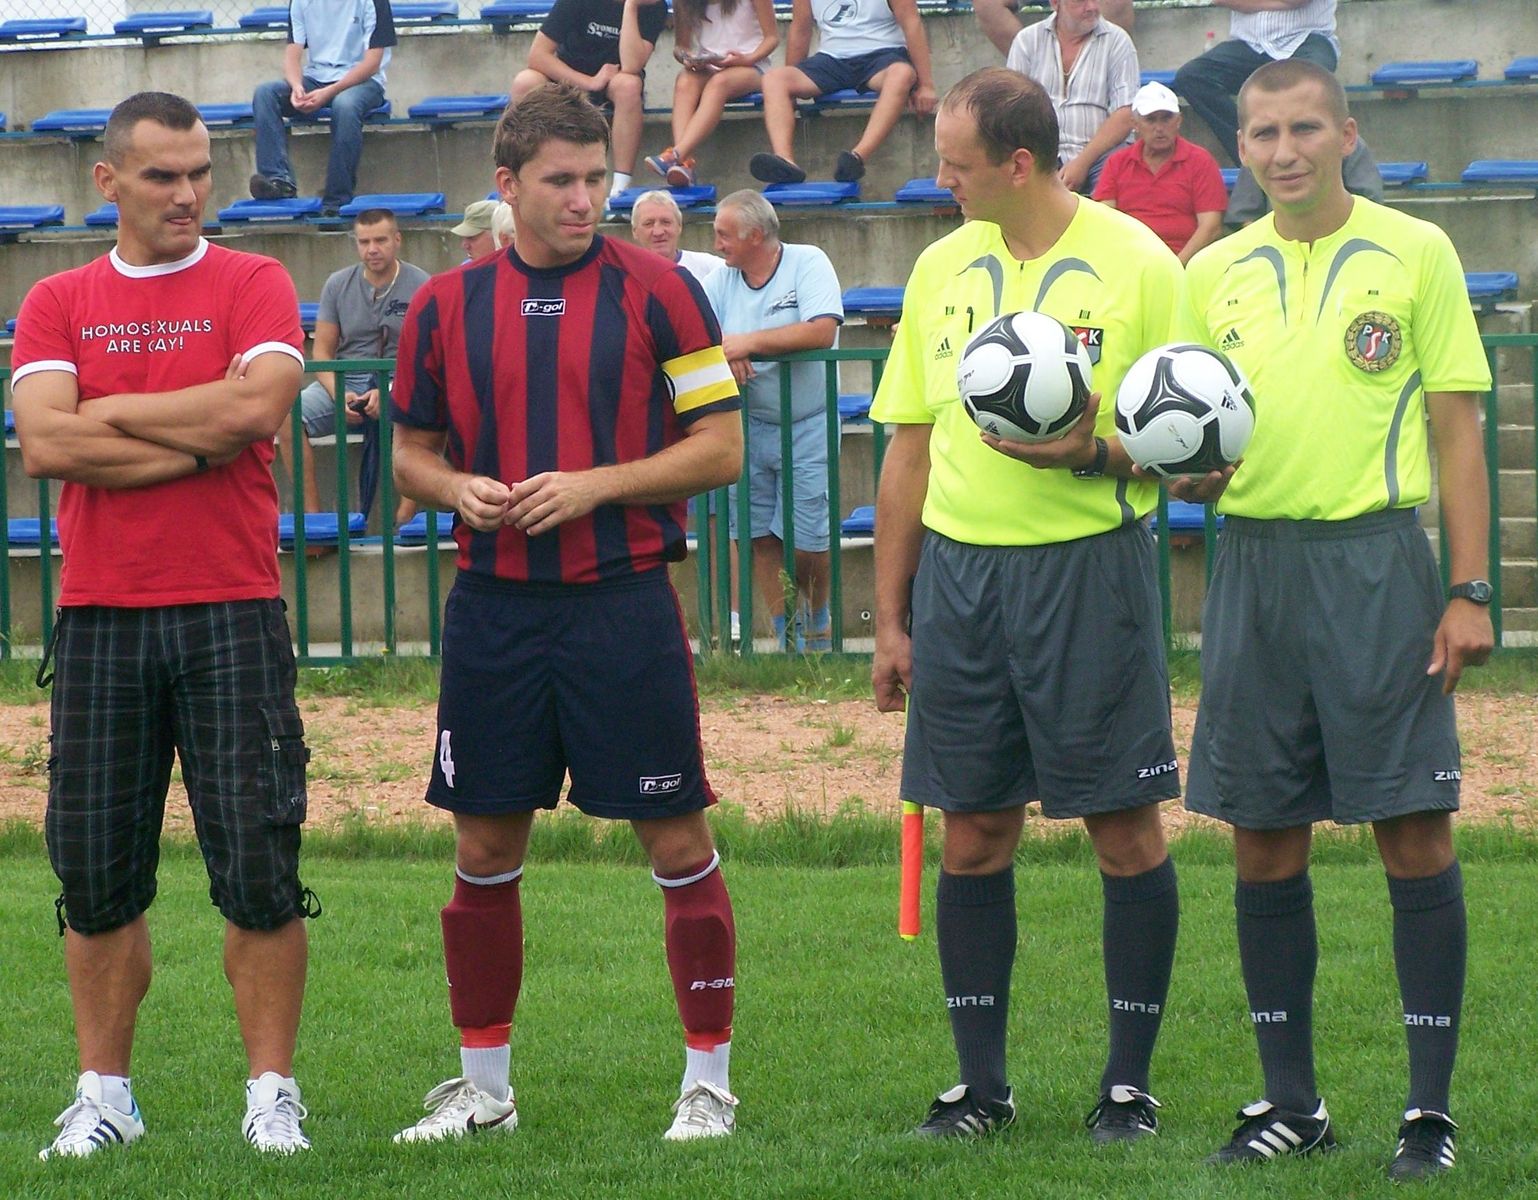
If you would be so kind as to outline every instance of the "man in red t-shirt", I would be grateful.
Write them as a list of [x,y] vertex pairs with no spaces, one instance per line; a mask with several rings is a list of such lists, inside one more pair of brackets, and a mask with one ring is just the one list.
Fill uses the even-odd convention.
[[312,904],[298,877],[299,831],[306,805],[303,728],[294,700],[295,663],[279,593],[272,439],[296,396],[304,362],[294,287],[277,261],[211,246],[200,234],[211,184],[210,140],[195,108],[179,96],[149,92],[130,97],[112,110],[93,180],[119,213],[117,245],[106,257],[35,283],[22,305],[12,359],[15,420],[25,468],[31,477],[63,479],[58,524],[64,557],[58,622],[53,635],[52,762],[46,829],[51,864],[62,885],[61,914],[82,1074],[57,1136],[41,1156],[79,1157],[136,1139],[145,1128],[128,1077],[136,1013],[151,978],[150,944],[144,912],[155,896],[158,842],[173,759],[179,757],[215,904],[226,919],[224,962],[249,1060],[244,1134],[259,1150],[288,1153],[308,1147],[292,1065],[308,954],[303,918]]
[[1165,85],[1153,81],[1140,88],[1132,103],[1133,127],[1138,139],[1110,156],[1094,191],[1094,198],[1139,219],[1159,235],[1185,264],[1199,250],[1219,237],[1228,196],[1218,167],[1210,152],[1180,137],[1181,118],[1178,97]]
[[686,498],[737,479],[742,459],[740,400],[709,303],[689,273],[647,250],[595,234],[603,207],[608,129],[580,89],[555,83],[536,89],[506,109],[494,134],[495,180],[517,223],[514,246],[431,279],[415,293],[402,330],[394,389],[395,479],[401,493],[437,509],[455,510],[459,573],[446,605],[436,748],[426,800],[453,813],[456,836],[455,892],[441,914],[452,1021],[459,1032],[461,1073],[427,1093],[428,1114],[395,1140],[432,1141],[516,1127],[508,1041],[524,965],[520,881],[534,813],[556,806],[569,773],[569,802],[591,816],[630,822],[663,892],[666,953],[685,1036],[686,1067],[668,1140],[729,1135],[735,1123],[728,1071],[734,995],[735,934],[731,904],[703,810],[716,801],[704,771],[690,649],[665,564],[685,555]]

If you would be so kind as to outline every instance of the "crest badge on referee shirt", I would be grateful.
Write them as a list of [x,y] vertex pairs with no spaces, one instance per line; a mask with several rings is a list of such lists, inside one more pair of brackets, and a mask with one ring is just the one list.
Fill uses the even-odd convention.
[[1397,360],[1401,351],[1401,330],[1398,321],[1388,313],[1369,311],[1359,315],[1350,323],[1345,338],[1345,347],[1348,358],[1359,370],[1374,373],[1389,369]]

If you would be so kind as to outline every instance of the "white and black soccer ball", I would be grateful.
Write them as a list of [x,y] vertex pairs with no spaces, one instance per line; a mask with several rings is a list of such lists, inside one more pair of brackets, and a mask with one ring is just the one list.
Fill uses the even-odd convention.
[[1116,397],[1115,422],[1122,445],[1135,464],[1163,477],[1195,476],[1222,469],[1238,460],[1248,445],[1254,426],[1254,401],[1248,382],[1236,366],[1223,353],[1201,345],[1176,343],[1152,349],[1136,360],[1123,378]]
[[1005,440],[1034,443],[1056,440],[1066,434],[1083,414],[1091,390],[1092,366],[1087,352],[1075,333],[1053,317],[1034,311],[1021,311],[996,318],[970,339],[958,363],[957,376],[960,399],[969,416],[985,431]]

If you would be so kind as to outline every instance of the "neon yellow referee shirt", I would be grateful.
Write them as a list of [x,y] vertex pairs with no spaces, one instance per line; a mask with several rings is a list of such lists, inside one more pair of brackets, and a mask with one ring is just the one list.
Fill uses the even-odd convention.
[[1093,388],[1102,396],[1095,432],[1113,438],[1115,393],[1126,370],[1144,351],[1169,341],[1181,307],[1183,276],[1178,260],[1152,231],[1131,217],[1082,198],[1068,227],[1048,253],[1027,262],[1013,258],[996,224],[974,220],[929,246],[918,258],[906,286],[902,318],[870,415],[874,421],[932,425],[928,489],[922,515],[925,526],[954,540],[975,545],[1036,545],[1069,541],[1109,531],[1143,517],[1157,503],[1156,485],[1112,478],[1078,479],[1065,469],[1038,470],[987,447],[959,400],[955,369],[967,339],[1000,314],[1036,309],[1056,317],[1077,332],[1093,363]]
[[1219,505],[1221,512],[1254,518],[1342,520],[1386,508],[1412,507],[1428,500],[1430,483],[1424,400],[1425,392],[1485,392],[1492,382],[1457,255],[1447,235],[1436,226],[1357,196],[1342,228],[1310,245],[1278,236],[1272,215],[1200,251],[1187,266],[1187,336],[1223,350],[1249,377],[1257,404],[1254,438]]

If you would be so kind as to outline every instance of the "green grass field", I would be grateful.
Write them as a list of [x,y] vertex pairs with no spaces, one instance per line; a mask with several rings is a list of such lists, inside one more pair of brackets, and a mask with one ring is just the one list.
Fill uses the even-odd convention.
[[[895,822],[855,818],[841,834],[810,828],[724,829],[741,942],[734,1086],[742,1098],[737,1136],[726,1143],[676,1146],[661,1142],[683,1055],[662,950],[661,903],[644,870],[567,820],[538,835],[525,885],[528,966],[515,1037],[514,1072],[523,1125],[512,1138],[404,1149],[389,1143],[431,1085],[458,1070],[443,981],[436,911],[449,893],[447,842],[440,835],[379,831],[315,840],[304,874],[327,908],[312,928],[312,973],[298,1063],[315,1150],[295,1160],[258,1159],[240,1140],[242,1056],[218,959],[220,932],[195,850],[169,846],[151,919],[158,973],[141,1017],[135,1084],[150,1130],[131,1150],[85,1162],[37,1162],[75,1074],[68,1000],[53,919],[54,884],[36,833],[13,828],[0,837],[0,920],[6,929],[0,1054],[0,1197],[173,1197],[662,1196],[1358,1197],[1400,1195],[1381,1174],[1403,1102],[1404,1047],[1390,954],[1389,914],[1381,871],[1360,839],[1329,838],[1316,865],[1322,949],[1317,1018],[1321,1080],[1346,1148],[1332,1158],[1220,1173],[1198,1163],[1228,1132],[1233,1108],[1259,1094],[1259,1077],[1236,964],[1226,847],[1211,835],[1181,839],[1183,931],[1153,1089],[1165,1103],[1163,1136],[1135,1147],[1095,1152],[1080,1125],[1099,1076],[1104,1020],[1098,949],[1099,887],[1082,837],[1027,845],[1020,872],[1021,955],[1015,978],[1010,1072],[1024,1107],[1019,1125],[988,1145],[920,1145],[905,1133],[955,1074],[931,934],[910,945],[895,937]],[[1538,1019],[1531,934],[1538,846],[1499,831],[1470,831],[1463,841],[1471,916],[1471,971],[1455,1105],[1465,1129],[1456,1175],[1428,1186],[1427,1194],[1490,1197],[1538,1196],[1538,1149],[1527,1120],[1538,1105],[1532,1031]]]

